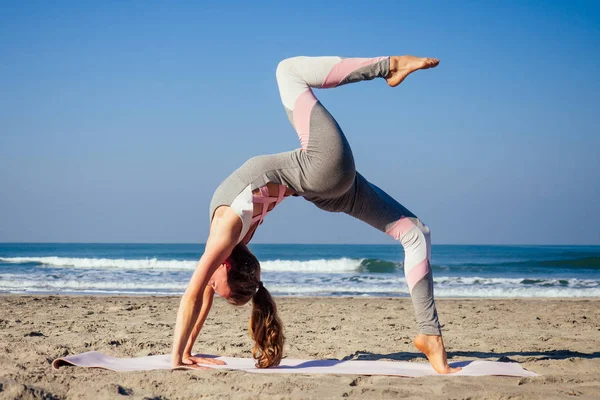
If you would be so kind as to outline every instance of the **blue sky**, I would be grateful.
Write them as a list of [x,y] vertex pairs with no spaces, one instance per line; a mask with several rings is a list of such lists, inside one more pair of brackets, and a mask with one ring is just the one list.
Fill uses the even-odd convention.
[[[85,1],[34,2],[1,1],[0,9],[0,241],[103,242],[205,242],[208,232],[208,206],[215,187],[233,170],[254,155],[291,150],[300,146],[280,103],[274,73],[279,60],[296,55],[374,56],[404,54],[439,57],[440,67],[412,75],[399,88],[389,89],[383,80],[318,91],[317,96],[338,120],[353,148],[358,170],[419,216],[432,229],[433,243],[480,244],[600,244],[600,78],[600,7],[595,2],[563,1],[310,2],[201,2]],[[391,243],[385,235],[347,216],[322,212],[302,199],[288,199],[270,214],[255,236],[255,243]]]

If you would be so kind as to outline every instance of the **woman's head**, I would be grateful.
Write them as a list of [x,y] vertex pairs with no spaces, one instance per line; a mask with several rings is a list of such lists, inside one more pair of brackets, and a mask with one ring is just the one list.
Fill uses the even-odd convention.
[[226,263],[230,265],[227,269],[227,281],[230,291],[227,301],[232,304],[240,306],[245,304],[256,294],[260,279],[260,265],[258,260],[244,244],[239,244],[234,248]]
[[227,281],[229,288],[228,302],[234,305],[244,305],[252,298],[253,307],[249,325],[250,334],[254,341],[253,356],[257,361],[257,367],[262,368],[278,365],[281,361],[284,342],[285,338],[283,334],[282,324],[277,314],[276,304],[268,291],[263,285],[260,279],[260,264],[256,258],[244,244],[238,244],[233,250],[227,261],[229,268],[227,268]]

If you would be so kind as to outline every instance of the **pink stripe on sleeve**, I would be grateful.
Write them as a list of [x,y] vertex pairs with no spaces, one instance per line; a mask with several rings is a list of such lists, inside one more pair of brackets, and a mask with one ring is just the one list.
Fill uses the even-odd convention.
[[413,222],[407,217],[403,217],[397,221],[391,228],[385,232],[396,240],[399,240],[408,231],[415,226]]
[[385,59],[385,57],[379,57],[375,58],[350,58],[344,59],[335,65],[333,67],[325,78],[321,86],[323,88],[331,88],[336,86],[346,78],[351,73],[358,69],[375,63]]
[[308,146],[310,131],[309,133],[310,125],[310,117],[313,106],[316,104],[317,100],[312,91],[313,90],[308,89],[301,94],[296,101],[293,112],[293,122],[301,143],[302,149],[306,150]]
[[417,282],[421,280],[428,273],[429,269],[429,263],[427,259],[425,259],[410,269],[406,274],[406,281],[410,291],[412,294],[412,291]]

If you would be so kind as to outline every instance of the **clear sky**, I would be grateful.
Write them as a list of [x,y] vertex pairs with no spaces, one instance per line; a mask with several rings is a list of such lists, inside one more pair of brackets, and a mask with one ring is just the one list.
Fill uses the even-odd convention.
[[[381,80],[315,92],[341,125],[351,143],[359,171],[430,225],[434,243],[461,244],[600,244],[600,4],[595,1],[376,1],[171,2],[163,1],[15,1],[0,1],[0,241],[103,242],[205,242],[208,232],[208,208],[214,189],[230,172],[254,155],[287,151],[300,146],[281,105],[274,75],[279,60],[296,55],[330,55],[368,57],[403,53],[440,58],[440,67],[414,74],[394,90]],[[256,233],[255,243],[393,243],[387,236],[345,215],[325,213],[299,197],[282,202]]]

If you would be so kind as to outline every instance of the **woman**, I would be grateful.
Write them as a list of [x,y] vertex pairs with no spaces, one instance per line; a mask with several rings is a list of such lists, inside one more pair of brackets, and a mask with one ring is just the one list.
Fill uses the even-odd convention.
[[426,355],[438,373],[448,373],[458,371],[448,365],[433,296],[433,283],[430,265],[430,231],[417,217],[377,187],[356,172],[351,149],[337,122],[314,96],[311,88],[333,88],[341,85],[381,77],[392,87],[399,85],[413,71],[436,67],[440,60],[407,56],[373,58],[297,57],[284,60],[278,66],[276,74],[282,101],[289,118],[300,139],[302,149],[271,155],[258,156],[249,160],[225,180],[216,190],[210,206],[211,225],[206,247],[181,301],[177,317],[172,355],[172,367],[193,366],[197,363],[222,363],[217,360],[197,358],[191,355],[193,345],[211,307],[215,292],[235,305],[242,305],[253,299],[253,309],[250,322],[250,333],[255,342],[253,354],[260,368],[278,365],[281,359],[284,337],[273,299],[260,280],[260,265],[246,246],[267,213],[288,196],[301,196],[323,210],[346,213],[365,222],[400,241],[405,251],[405,273],[420,330],[414,342],[415,346]]

